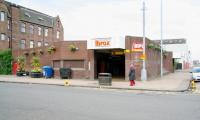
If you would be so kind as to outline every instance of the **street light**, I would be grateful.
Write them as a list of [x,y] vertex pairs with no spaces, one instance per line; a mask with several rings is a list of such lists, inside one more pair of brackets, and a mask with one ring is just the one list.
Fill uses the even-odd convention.
[[[146,49],[145,44],[145,9],[146,11],[145,4],[145,0],[143,0],[143,10],[142,8],[143,12],[143,54],[145,57],[145,47]],[[147,73],[145,65],[146,63],[145,62],[145,58],[144,56],[143,63],[143,67],[141,71],[141,79],[142,81],[146,81],[147,79]]]
[[163,75],[163,26],[162,28],[163,22],[163,7],[162,0],[160,2],[161,5],[160,6],[161,11],[160,9],[160,35],[161,39],[160,39],[161,53],[161,57],[160,55],[161,59],[161,66],[160,71],[161,73],[160,74],[162,79]]

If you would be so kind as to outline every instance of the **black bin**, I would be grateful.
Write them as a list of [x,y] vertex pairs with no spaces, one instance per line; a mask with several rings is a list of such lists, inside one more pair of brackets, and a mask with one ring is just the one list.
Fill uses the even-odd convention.
[[112,77],[111,73],[99,73],[98,75],[99,85],[103,85],[110,86],[112,85]]
[[60,77],[63,79],[70,79],[71,78],[71,74],[72,72],[71,68],[60,68],[59,72],[60,70]]

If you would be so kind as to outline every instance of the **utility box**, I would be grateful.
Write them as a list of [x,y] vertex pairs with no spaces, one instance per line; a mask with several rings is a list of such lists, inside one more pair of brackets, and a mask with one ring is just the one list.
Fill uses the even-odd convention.
[[63,79],[70,79],[71,77],[72,72],[71,68],[60,68],[60,77]]
[[99,73],[98,75],[99,85],[103,85],[110,86],[112,85],[112,77],[111,73]]

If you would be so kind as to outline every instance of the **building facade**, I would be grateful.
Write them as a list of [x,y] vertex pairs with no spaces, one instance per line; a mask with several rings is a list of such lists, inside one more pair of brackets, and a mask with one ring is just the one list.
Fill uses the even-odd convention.
[[[0,49],[12,48],[13,57],[15,58],[14,63],[17,56],[25,56],[26,60],[26,71],[31,71],[31,61],[34,56],[38,56],[40,58],[41,66],[52,66],[54,70],[54,77],[60,77],[59,69],[64,67],[72,69],[72,78],[87,79],[98,79],[98,73],[111,73],[113,79],[128,80],[129,67],[132,62],[135,65],[136,71],[136,79],[140,81],[141,75],[142,63],[144,59],[146,62],[146,66],[148,79],[155,78],[160,75],[160,48],[159,44],[152,41],[146,38],[146,45],[143,49],[143,38],[141,37],[126,36],[122,37],[110,37],[94,38],[89,40],[79,41],[64,41],[63,31],[63,27],[59,18],[60,17],[52,17],[37,11],[7,2],[3,0],[0,0],[0,32],[1,36],[0,41]],[[166,52],[165,55],[163,53],[164,63],[164,67],[165,73],[173,72],[172,57],[172,52]],[[142,52],[145,48],[146,53],[144,56]],[[55,49],[52,51],[48,51],[53,47]]]
[[50,16],[40,12],[18,5],[2,0],[0,0],[0,50],[10,48],[13,50],[23,49],[28,48],[34,48],[38,47],[51,45],[54,42],[59,41],[63,41],[64,39],[63,31],[63,27],[61,22],[59,16],[55,17]]
[[[49,47],[44,47],[42,53],[40,52],[41,48],[39,47],[34,49],[34,55],[32,52],[33,50],[29,48],[21,50],[15,50],[13,53],[14,56],[25,55],[26,57],[26,70],[30,72],[31,68],[30,64],[32,56],[39,56],[41,61],[42,66],[51,65],[54,69],[54,77],[60,77],[59,69],[64,67],[72,69],[72,78],[76,79],[98,79],[98,73],[111,73],[113,78],[113,79],[128,80],[129,67],[132,62],[136,68],[136,77],[139,81],[141,77],[142,61],[142,51],[138,50],[135,50],[141,47],[143,41],[142,37],[137,37],[127,36],[122,39],[121,38],[117,39],[116,37],[100,38],[96,38],[91,40],[79,41],[66,41],[54,42],[55,51],[51,53],[47,52]],[[145,47],[146,51],[146,65],[148,80],[150,80],[159,76],[160,76],[160,49],[150,48],[148,44],[154,44],[155,46],[159,45],[148,39],[146,39],[147,46]],[[173,72],[172,53],[167,51],[164,56],[164,63],[165,74]],[[118,41],[122,41],[119,44]],[[23,54],[27,52],[29,54]],[[136,45],[138,48],[135,48]]]
[[[175,69],[189,69],[191,67],[192,59],[191,61],[191,56],[190,52],[188,48],[187,41],[186,39],[166,39],[164,40],[163,41],[163,46],[164,50],[171,51],[173,54],[173,61]],[[155,41],[160,44],[160,41],[158,40]]]

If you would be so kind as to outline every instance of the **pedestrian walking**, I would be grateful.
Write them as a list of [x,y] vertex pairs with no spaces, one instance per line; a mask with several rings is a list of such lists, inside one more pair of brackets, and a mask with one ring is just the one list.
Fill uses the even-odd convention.
[[134,86],[135,84],[135,77],[136,79],[135,74],[135,68],[133,64],[131,64],[130,67],[129,74],[130,86]]

